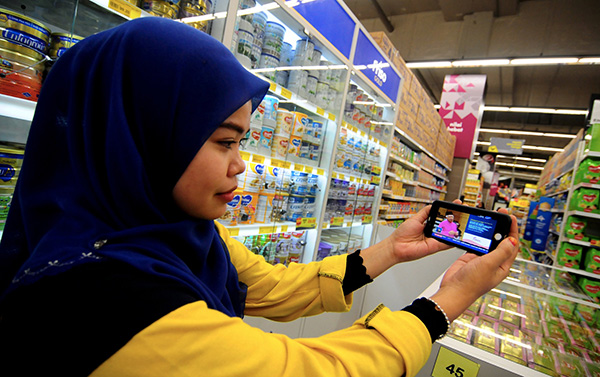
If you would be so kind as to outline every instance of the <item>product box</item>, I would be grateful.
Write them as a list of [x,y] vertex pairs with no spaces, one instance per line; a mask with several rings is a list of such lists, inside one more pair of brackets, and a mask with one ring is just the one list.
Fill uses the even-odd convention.
[[523,239],[529,241],[533,240],[533,234],[535,227],[539,205],[539,202],[535,201],[531,201],[530,204],[524,231]]
[[597,309],[588,305],[578,304],[576,310],[576,314],[585,321],[585,323],[591,326],[595,324],[597,313]]
[[393,52],[391,51],[396,50],[393,44],[385,32],[377,31],[379,32],[370,32],[371,36],[374,40],[388,57],[392,57]]
[[594,273],[598,275],[600,279],[600,250],[591,248],[586,252],[585,261],[583,267],[585,271]]
[[587,241],[589,240],[589,237],[585,236],[585,231],[587,227],[587,219],[576,216],[569,216],[565,225],[565,233],[566,237],[578,240]]
[[583,252],[583,246],[579,245],[572,244],[567,242],[563,242],[557,254],[556,259],[557,263],[560,265],[571,268],[578,269],[580,268]]
[[542,197],[539,202],[538,211],[534,228],[532,242],[532,249],[539,251],[545,251],[546,246],[546,242],[548,238],[552,214],[551,209],[553,208],[555,199],[548,197]]
[[600,158],[585,158],[580,164],[577,170],[575,177],[575,184],[582,183],[598,184],[600,181]]
[[529,352],[529,358],[530,362],[529,367],[535,370],[554,376],[556,375],[555,370],[555,365],[554,352],[550,348],[536,344],[532,344],[532,348]]
[[600,199],[600,191],[596,189],[588,188],[578,188],[574,193],[571,199],[570,206],[570,210],[581,211],[591,213],[600,213],[600,207],[599,209]]
[[578,282],[579,285],[586,294],[595,302],[600,302],[600,282],[596,280],[584,277],[581,277]]

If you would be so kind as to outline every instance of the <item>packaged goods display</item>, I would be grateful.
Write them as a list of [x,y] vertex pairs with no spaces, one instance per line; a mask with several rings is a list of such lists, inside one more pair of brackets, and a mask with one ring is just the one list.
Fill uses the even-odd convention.
[[317,256],[317,260],[321,260],[327,256],[349,254],[354,252],[361,248],[363,243],[363,237],[359,235],[351,234],[343,230],[330,229],[328,230],[324,230],[318,247]]
[[335,178],[331,178],[329,193],[325,209],[325,213],[323,221],[329,223],[333,226],[341,226],[346,222],[352,222],[354,218],[361,218],[365,215],[369,216],[373,214],[373,205],[375,198],[375,194],[376,186],[367,182],[359,182]]
[[0,146],[0,230],[4,229],[6,218],[10,209],[12,198],[17,180],[19,176],[20,169],[22,164],[24,151]]
[[233,237],[243,244],[254,253],[263,257],[268,262],[272,264],[282,264],[287,266],[291,263],[299,263],[302,259],[304,253],[306,242],[306,231],[297,231],[295,232],[272,233],[270,234],[235,237]]

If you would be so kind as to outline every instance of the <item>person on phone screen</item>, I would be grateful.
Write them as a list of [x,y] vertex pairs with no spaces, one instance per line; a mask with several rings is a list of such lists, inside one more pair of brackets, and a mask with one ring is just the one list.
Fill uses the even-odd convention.
[[415,260],[449,248],[422,234],[431,206],[426,206],[379,242],[349,255],[334,255],[317,262],[272,265],[231,236],[227,228],[214,220],[224,215],[246,165],[239,152],[250,128],[250,119],[271,84],[245,69],[228,48],[207,34],[177,21],[146,16],[85,38],[69,49],[55,62],[43,85],[29,133],[24,159],[0,245],[0,376],[117,376],[121,377],[248,376],[308,377],[363,376],[414,376],[426,363],[434,341],[445,334],[452,320],[506,277],[518,251],[516,221],[509,238],[486,256],[463,255],[446,271],[438,291],[430,297],[420,297],[400,311],[378,306],[345,328],[317,337],[296,339],[255,328],[242,319],[246,314],[283,322],[328,311],[347,312],[352,306],[353,292],[398,263]]
[[439,228],[441,228],[441,234],[450,237],[455,237],[459,234],[458,229],[458,223],[454,221],[454,215],[451,213],[447,213],[445,219],[439,224]]

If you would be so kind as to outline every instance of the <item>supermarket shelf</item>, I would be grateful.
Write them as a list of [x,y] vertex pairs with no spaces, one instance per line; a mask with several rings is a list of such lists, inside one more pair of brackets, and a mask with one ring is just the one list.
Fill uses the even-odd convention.
[[[90,1],[107,10],[113,13],[122,17],[127,20],[131,20],[133,18],[132,17],[128,17],[123,11],[119,11],[110,6],[109,6],[111,2],[108,0],[90,0]],[[126,4],[127,8],[131,7],[132,8],[136,8],[140,13],[138,17],[147,17],[152,16],[152,15],[145,11],[141,10],[141,9],[127,3]]]
[[573,215],[591,218],[598,219],[600,219],[600,214],[590,213],[582,211],[569,211],[565,214],[568,216]]
[[444,193],[447,193],[447,191],[434,186],[429,185],[419,182],[417,182],[418,185],[425,188],[436,191]]
[[[522,283],[518,283],[508,279],[506,279],[502,282],[504,283],[525,289],[536,292],[543,293],[547,295],[559,298],[569,301],[578,303],[595,308],[600,309],[600,305],[594,303],[590,301],[584,300],[580,298],[569,296],[559,293],[535,287]],[[543,266],[551,268],[558,270],[563,270],[563,268],[557,268],[553,266],[547,265],[543,265]],[[529,263],[533,263],[531,261],[521,260]]]
[[600,152],[594,151],[589,151],[585,153],[584,153],[582,157],[582,160],[588,157],[600,157]]
[[383,215],[379,217],[382,219],[388,220],[401,219],[405,219],[410,217],[414,214],[397,214],[395,215]]
[[567,238],[564,238],[566,239],[562,241],[563,243],[567,242],[573,244],[589,247],[591,247],[600,248],[600,245],[592,245],[589,241],[585,241]]
[[581,183],[580,183],[576,185],[575,185],[573,189],[574,190],[578,189],[579,188],[588,188],[599,189],[600,191],[600,184]]
[[471,202],[476,203],[476,199],[472,199],[464,198],[463,201],[467,202]]
[[551,208],[551,213],[563,213],[567,210],[565,209],[560,209],[556,208],[558,209],[553,208],[552,210]]
[[449,171],[453,170],[451,168],[441,161],[429,151],[422,146],[402,130],[396,127],[395,126],[395,131],[397,132],[401,135],[408,141],[422,151],[428,155],[441,165],[447,169]]
[[561,234],[557,231],[553,230],[549,230],[549,233],[552,234],[559,236]]
[[16,118],[22,120],[31,122],[34,114],[37,103],[35,102],[10,96],[2,94],[0,94],[0,116],[12,118]]
[[386,211],[390,210],[391,206],[389,205],[380,205],[379,207],[379,211]]
[[472,185],[466,184],[465,187],[470,187],[479,189],[480,187],[480,185]]
[[393,195],[390,190],[383,190],[383,197],[395,200],[399,200],[417,202],[427,203],[431,203],[432,201],[428,199],[425,199],[410,197],[403,196]]
[[338,225],[333,225],[329,223],[324,223],[323,225],[323,229],[334,229],[345,228],[349,228],[366,225],[370,225],[372,223],[363,223],[361,219],[358,221],[355,220],[351,221],[344,221],[342,224]]
[[[274,94],[280,98],[280,104],[291,103],[304,109],[310,112],[315,115],[335,121],[337,116],[309,102],[305,99],[299,96],[295,93],[269,80],[261,75],[257,75],[261,78],[270,83],[270,92]],[[284,101],[282,103],[281,99]]]
[[449,182],[449,179],[442,174],[440,173],[438,173],[428,168],[421,166],[421,169],[433,175],[438,178],[445,180],[447,182]]
[[389,158],[394,161],[400,163],[400,164],[412,169],[416,170],[420,170],[423,169],[419,166],[402,158],[391,153],[390,152]]
[[589,272],[582,270],[574,269],[566,267],[562,267],[561,270],[564,271],[575,274],[585,276],[596,279],[600,279],[600,274],[597,274]]
[[269,223],[259,224],[257,223],[248,225],[226,226],[232,236],[246,236],[260,234],[280,233],[285,232],[289,232],[296,231],[296,222],[281,222],[279,223]]
[[557,192],[545,195],[548,197],[551,197],[559,195],[565,193],[569,191],[568,189],[564,189],[566,190],[561,190]]
[[394,173],[390,172],[391,171],[386,171],[386,175],[392,178],[397,181],[410,185],[415,186],[421,185],[419,182],[406,179],[402,178]]
[[[572,167],[570,168],[565,171],[560,173],[557,177],[553,178],[554,179],[558,179],[574,170],[574,167]],[[600,154],[599,155],[600,157]]]

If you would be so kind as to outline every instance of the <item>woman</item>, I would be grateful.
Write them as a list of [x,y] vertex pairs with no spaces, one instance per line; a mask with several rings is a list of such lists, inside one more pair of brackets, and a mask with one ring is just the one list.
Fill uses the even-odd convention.
[[449,328],[444,312],[452,321],[478,297],[504,279],[516,254],[515,246],[508,241],[485,257],[464,256],[451,267],[433,301],[423,298],[398,313],[379,307],[347,329],[313,339],[293,339],[252,328],[239,319],[246,313],[283,321],[327,311],[346,311],[352,303],[351,292],[396,263],[416,259],[443,249],[442,245],[421,235],[428,208],[409,220],[387,239],[352,256],[337,256],[306,265],[272,266],[230,237],[226,229],[213,221],[223,214],[236,186],[236,175],[245,170],[238,148],[249,128],[250,115],[268,89],[268,84],[245,70],[225,47],[212,38],[182,23],[156,18],[135,20],[83,40],[66,52],[54,66],[42,90],[30,132],[25,158],[1,246],[0,369],[3,375],[152,376],[300,376],[383,376],[414,375],[426,360],[433,341]]

